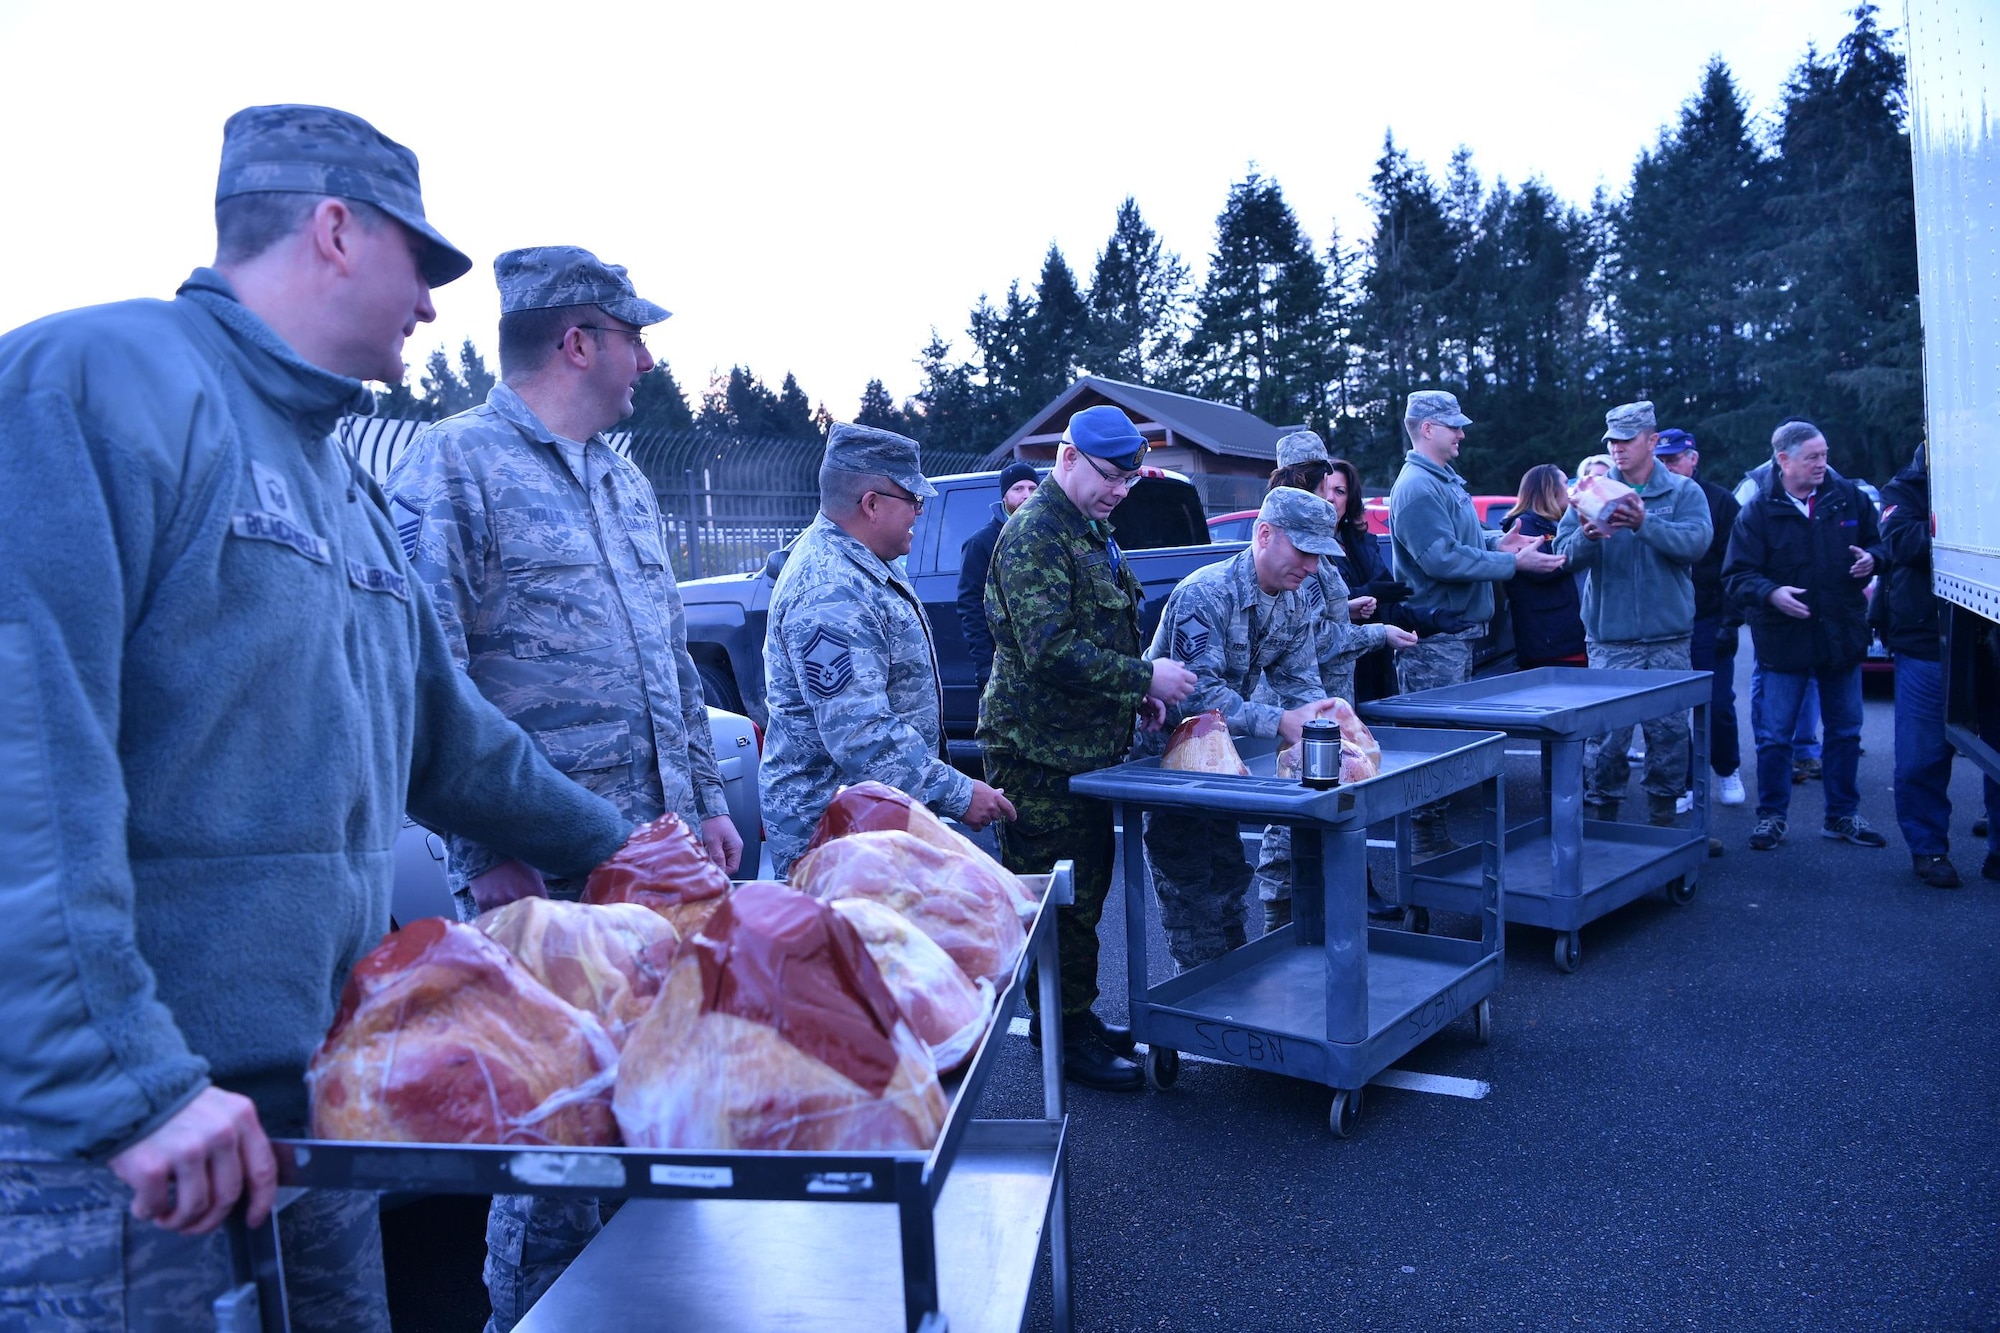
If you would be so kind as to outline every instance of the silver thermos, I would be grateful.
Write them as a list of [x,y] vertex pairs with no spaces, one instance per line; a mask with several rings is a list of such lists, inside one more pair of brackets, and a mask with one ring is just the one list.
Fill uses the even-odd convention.
[[1337,724],[1325,719],[1315,719],[1304,724],[1301,738],[1300,780],[1303,785],[1317,789],[1330,789],[1339,786],[1342,755],[1340,730]]

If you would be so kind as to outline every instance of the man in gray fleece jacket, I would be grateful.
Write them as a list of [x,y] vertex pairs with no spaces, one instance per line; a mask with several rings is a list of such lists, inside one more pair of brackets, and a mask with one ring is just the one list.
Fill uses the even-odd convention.
[[[266,1133],[299,1133],[307,1110],[303,1070],[331,1020],[349,969],[387,930],[395,844],[405,808],[425,823],[474,837],[553,874],[579,876],[620,847],[630,828],[611,805],[566,779],[458,671],[379,492],[329,433],[367,398],[362,380],[399,378],[403,337],[436,314],[428,292],[470,266],[424,219],[414,156],[348,113],[289,105],[241,111],[226,126],[217,201],[217,267],[197,269],[171,301],[135,301],[55,315],[0,337],[0,681],[0,1210],[0,1327],[202,1327],[231,1275],[216,1228],[244,1197],[254,1224],[271,1210],[276,1172]],[[293,1328],[387,1328],[373,1196],[311,1192],[281,1214]]]

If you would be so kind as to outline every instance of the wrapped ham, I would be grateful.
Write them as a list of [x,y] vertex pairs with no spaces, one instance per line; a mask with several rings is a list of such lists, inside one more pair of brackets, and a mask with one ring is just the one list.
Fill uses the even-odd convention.
[[652,1006],[679,949],[680,937],[666,918],[632,902],[596,905],[528,897],[482,915],[474,924],[485,936],[500,943],[553,994],[598,1018],[615,1044],[622,1047],[631,1026]]
[[840,789],[822,816],[807,849],[808,853],[828,841],[861,832],[896,831],[908,833],[947,852],[978,858],[992,865],[1012,896],[1018,915],[1031,920],[1039,903],[1024,883],[996,863],[972,841],[946,825],[921,802],[887,784],[871,780]]
[[907,1023],[855,929],[831,907],[779,885],[753,883],[739,887],[683,951],[657,1004],[639,1023],[625,1047],[614,1100],[617,1121],[630,1147],[821,1151],[931,1148],[942,1125],[947,1106],[929,1050]]
[[1349,745],[1369,767],[1368,777],[1379,774],[1382,751],[1372,732],[1360,718],[1347,700],[1335,697],[1333,701],[1332,718],[1340,728],[1343,741],[1343,783],[1349,780],[1344,776]]
[[869,898],[838,899],[831,905],[856,930],[907,1021],[931,1051],[940,1075],[951,1073],[969,1059],[992,1019],[995,1004],[993,984],[982,978],[975,984],[944,950],[899,913]]
[[1008,888],[990,859],[947,852],[908,833],[886,831],[859,833],[829,841],[794,864],[790,875],[794,887],[828,902],[851,897],[870,898],[898,912],[941,947],[971,979],[991,981],[996,991],[1004,991],[1024,950],[1025,937]]
[[665,917],[683,939],[697,931],[731,889],[727,875],[709,859],[704,848],[676,814],[671,812],[635,831],[624,847],[590,873],[583,896],[584,903],[599,905],[617,902],[634,902]]
[[1343,737],[1341,745],[1340,783],[1344,786],[1368,780],[1379,775],[1379,748],[1375,752],[1376,758],[1372,758],[1353,741]]
[[1579,481],[1570,496],[1570,502],[1582,515],[1593,523],[1603,526],[1608,512],[1622,502],[1636,497],[1636,491],[1614,477],[1600,477],[1592,476]]
[[393,933],[354,967],[333,1025],[307,1071],[314,1134],[322,1138],[373,1141],[602,1146],[618,1143],[610,1102],[619,1056],[598,1020],[551,993],[500,945],[468,925],[429,917]]
[[1246,776],[1250,773],[1235,748],[1221,713],[1215,709],[1188,717],[1175,728],[1167,744],[1161,767],[1168,770]]

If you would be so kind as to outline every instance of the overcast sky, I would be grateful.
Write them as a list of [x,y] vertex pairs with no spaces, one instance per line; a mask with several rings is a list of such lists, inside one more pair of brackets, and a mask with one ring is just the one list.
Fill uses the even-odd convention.
[[0,173],[12,201],[0,222],[14,266],[0,289],[0,329],[70,306],[171,291],[213,249],[212,194],[223,120],[243,105],[287,101],[326,103],[359,113],[420,155],[428,215],[479,266],[437,294],[440,319],[409,342],[409,362],[469,335],[491,355],[498,309],[489,261],[504,248],[573,242],[629,267],[641,293],[676,312],[650,339],[694,399],[713,370],[744,363],[775,387],[787,371],[840,418],[873,376],[901,397],[917,388],[916,354],[934,324],[966,350],[963,323],[976,297],[1034,279],[1053,240],[1085,280],[1125,195],[1200,274],[1227,191],[1252,165],[1277,180],[1317,245],[1336,222],[1350,239],[1366,234],[1365,187],[1386,130],[1437,173],[1464,143],[1485,178],[1539,175],[1570,200],[1624,187],[1633,159],[1692,92],[1710,55],[1723,56],[1764,116],[1809,41],[1829,50],[1849,27],[1849,0],[1577,0],[1231,3],[776,4],[301,6],[0,0]]

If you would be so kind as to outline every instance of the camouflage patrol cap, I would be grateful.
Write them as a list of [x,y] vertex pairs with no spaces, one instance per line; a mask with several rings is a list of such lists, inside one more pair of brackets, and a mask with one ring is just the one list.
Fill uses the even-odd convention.
[[1433,390],[1423,390],[1410,393],[1406,401],[1405,420],[1409,422],[1437,421],[1446,426],[1462,428],[1473,423],[1462,413],[1456,396],[1448,392]]
[[1311,430],[1299,430],[1288,433],[1279,439],[1276,446],[1276,462],[1279,467],[1291,467],[1312,462],[1330,462],[1330,457],[1321,438]]
[[422,273],[431,287],[439,287],[456,279],[473,267],[471,259],[443,238],[425,218],[416,155],[352,113],[324,107],[286,104],[245,108],[226,121],[215,202],[249,193],[295,193],[334,196],[374,205],[429,242]]
[[1602,439],[1624,441],[1656,429],[1655,405],[1650,401],[1642,400],[1611,408],[1606,414],[1606,428]]
[[623,266],[605,263],[587,250],[573,246],[543,246],[512,250],[495,257],[494,268],[501,299],[502,313],[571,306],[597,306],[619,320],[642,328],[669,319],[670,311],[639,297]]
[[822,469],[885,476],[917,497],[926,499],[936,496],[937,490],[922,474],[918,442],[890,431],[847,423],[835,423],[830,430],[822,461]]
[[1323,556],[1334,556],[1342,553],[1338,532],[1339,515],[1329,503],[1312,493],[1295,487],[1279,486],[1269,491],[1258,513],[1257,522],[1269,524],[1285,534],[1300,551]]

